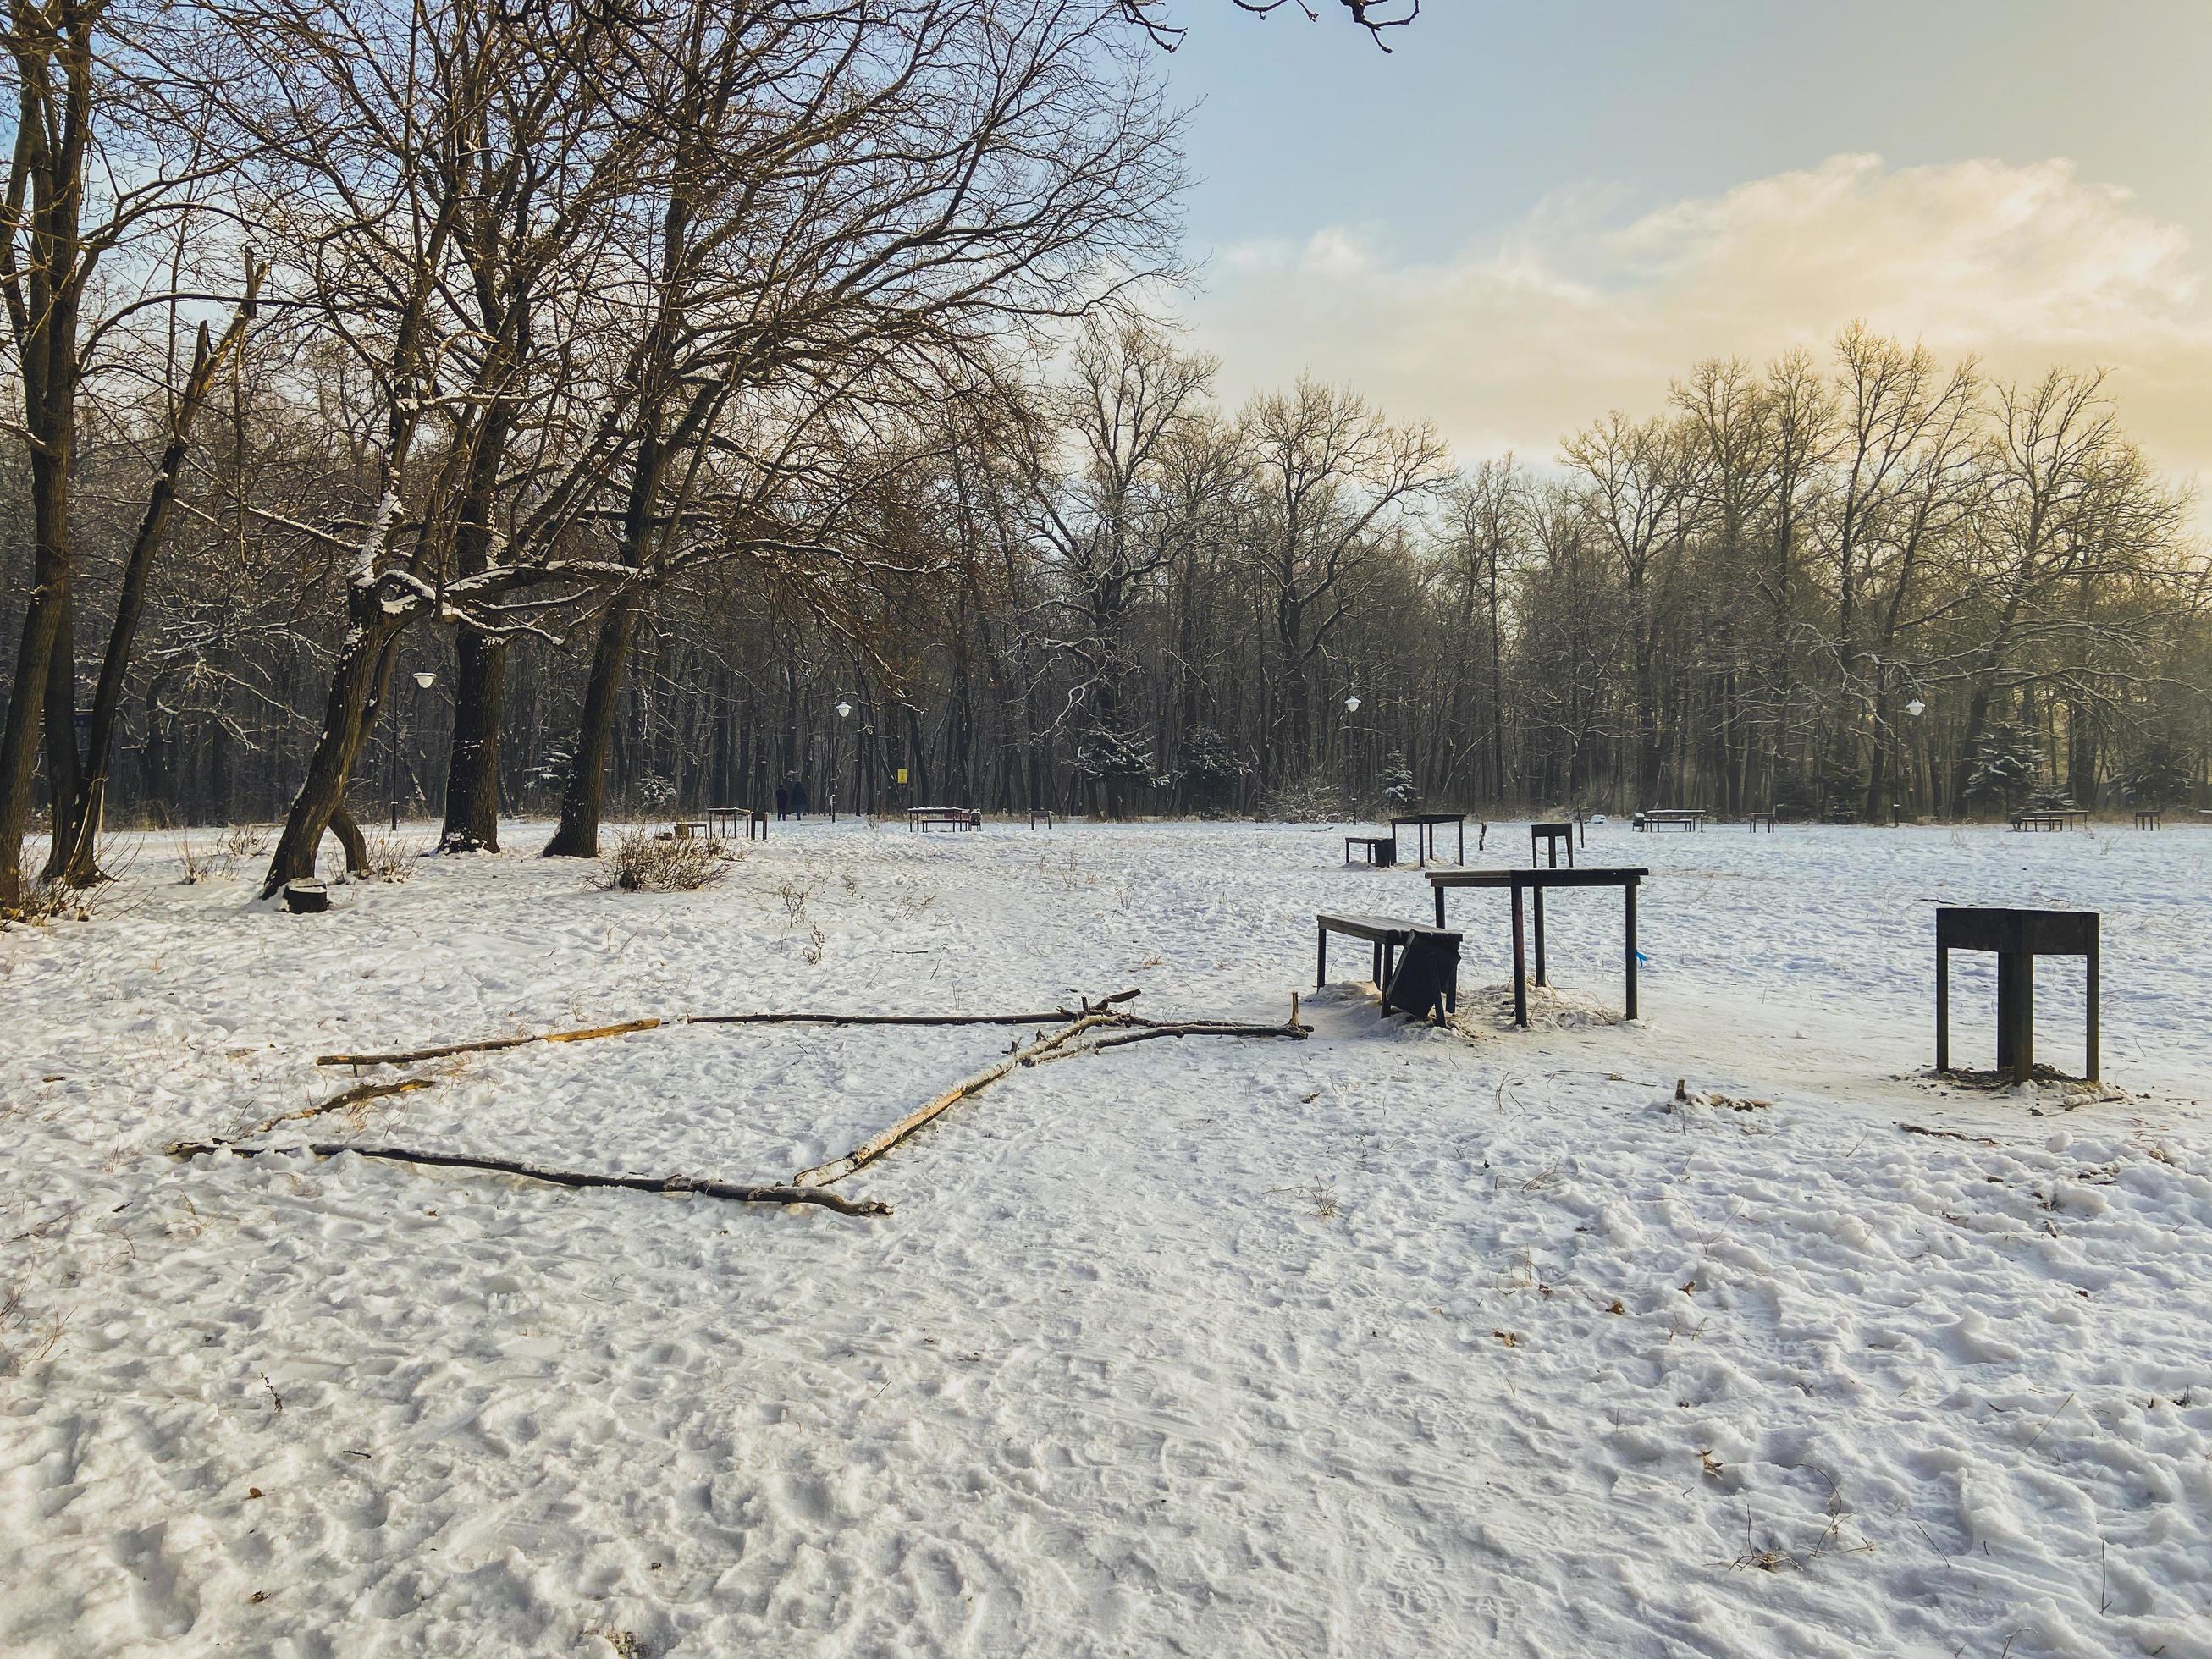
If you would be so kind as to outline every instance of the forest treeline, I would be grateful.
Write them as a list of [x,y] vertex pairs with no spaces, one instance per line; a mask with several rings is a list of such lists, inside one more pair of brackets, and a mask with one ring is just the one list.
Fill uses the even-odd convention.
[[446,848],[497,846],[502,813],[555,817],[549,853],[592,854],[603,815],[764,802],[786,778],[844,810],[921,802],[1132,812],[1337,811],[1413,799],[1480,808],[1774,807],[1844,819],[1993,810],[2046,791],[2088,805],[2201,793],[2212,738],[2208,573],[2189,501],[2128,440],[2101,377],[2068,370],[2014,384],[1855,327],[1822,352],[1688,366],[1661,407],[1599,416],[1546,456],[1458,462],[1432,432],[1311,380],[1227,407],[1211,363],[1144,310],[1181,277],[1176,118],[1158,82],[1158,14],[1117,0],[798,0],[744,9],[707,0],[370,5],[354,0],[52,1],[15,9],[7,60],[18,115],[0,251],[15,441],[0,461],[9,676],[0,746],[0,908],[38,881],[92,880],[103,825],[283,817],[271,889],[392,800],[440,816]]

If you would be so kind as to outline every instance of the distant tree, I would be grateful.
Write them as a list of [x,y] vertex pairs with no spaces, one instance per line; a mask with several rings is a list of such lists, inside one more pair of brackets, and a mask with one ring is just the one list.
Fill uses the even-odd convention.
[[1969,803],[2013,807],[2021,803],[2035,788],[2041,776],[2041,748],[2034,732],[2023,723],[2009,720],[1989,720],[1968,763],[1965,798]]
[[1251,769],[1250,764],[1235,751],[1215,726],[1201,722],[1189,729],[1183,736],[1177,775],[1188,806],[1201,812],[1222,810]]
[[2121,783],[2124,797],[2133,807],[2165,807],[2186,799],[2193,786],[2193,769],[2187,753],[2168,739],[2154,738],[2138,750]]
[[1419,791],[1415,778],[1402,753],[1393,750],[1388,757],[1378,779],[1382,796],[1388,804],[1401,811],[1412,811],[1419,801]]

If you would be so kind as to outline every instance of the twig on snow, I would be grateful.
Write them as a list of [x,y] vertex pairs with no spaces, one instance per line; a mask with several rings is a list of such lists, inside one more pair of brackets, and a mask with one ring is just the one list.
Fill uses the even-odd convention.
[[408,1164],[474,1170],[504,1174],[572,1188],[611,1188],[673,1194],[692,1194],[734,1202],[816,1205],[848,1215],[888,1215],[891,1206],[874,1200],[850,1200],[837,1194],[794,1187],[740,1185],[683,1176],[620,1176],[555,1170],[521,1162],[465,1154],[342,1142],[313,1142],[282,1146],[236,1146],[218,1142],[179,1143],[169,1148],[173,1156],[191,1158],[227,1150],[242,1157],[304,1150],[320,1158],[347,1153]]
[[346,1066],[355,1067],[407,1063],[467,1053],[501,1051],[538,1042],[572,1042],[623,1035],[659,1028],[663,1023],[659,1018],[649,1018],[603,1027],[472,1041],[400,1052],[355,1054],[342,1054],[317,1056],[318,1066]]
[[1060,1030],[1037,1038],[950,1088],[838,1160],[797,1173],[792,1179],[794,1188],[812,1188],[839,1180],[870,1163],[959,1101],[972,1095],[1018,1067],[1030,1064],[1091,1029],[1124,1022],[1127,1017],[1111,1012],[1088,1012]]

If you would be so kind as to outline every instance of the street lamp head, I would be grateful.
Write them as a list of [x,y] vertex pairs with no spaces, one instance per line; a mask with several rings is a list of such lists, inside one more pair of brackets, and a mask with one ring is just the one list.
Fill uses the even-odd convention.
[[1361,698],[1355,693],[1346,696],[1344,706],[1348,713],[1356,713],[1361,704]]
[[853,707],[848,701],[841,698],[834,706],[836,713],[841,720],[848,719],[853,712]]
[[416,672],[412,678],[420,690],[428,690],[434,683],[436,677],[434,672]]
[[1917,696],[1905,705],[1905,711],[1911,716],[1917,718],[1925,711],[1926,704]]

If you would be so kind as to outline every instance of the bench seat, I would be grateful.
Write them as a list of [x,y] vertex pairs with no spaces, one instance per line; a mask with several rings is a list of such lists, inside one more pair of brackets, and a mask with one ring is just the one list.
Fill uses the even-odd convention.
[[1381,1015],[1403,1011],[1425,1018],[1455,1011],[1462,934],[1409,919],[1374,914],[1317,914],[1317,989],[1327,983],[1328,938],[1332,932],[1370,942],[1372,952],[1372,975],[1381,992]]

